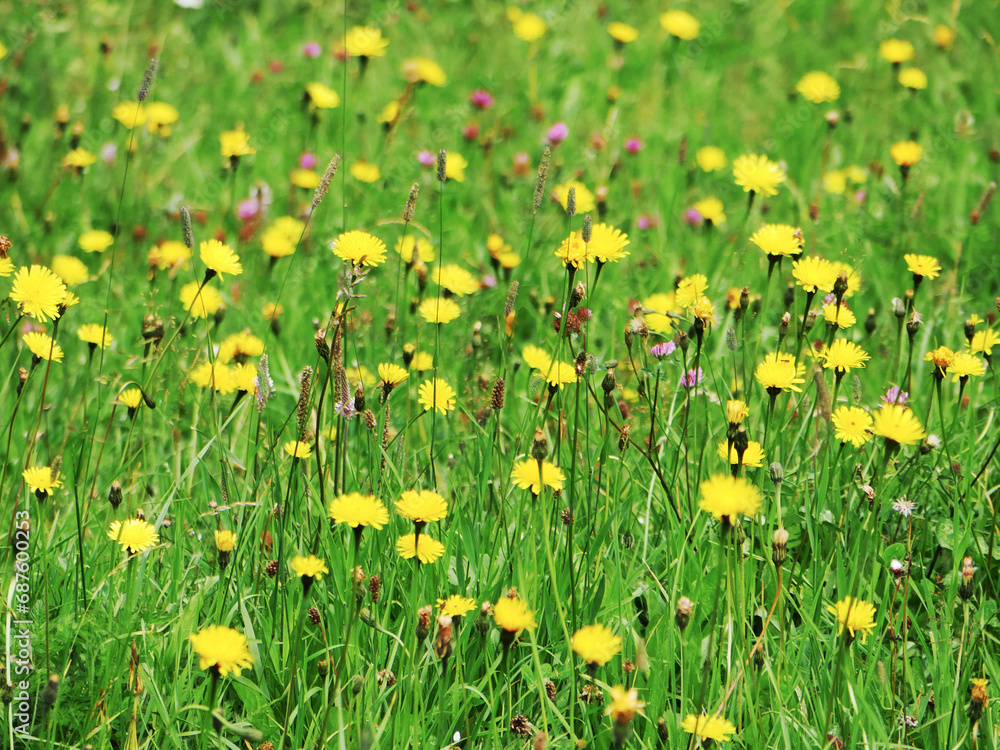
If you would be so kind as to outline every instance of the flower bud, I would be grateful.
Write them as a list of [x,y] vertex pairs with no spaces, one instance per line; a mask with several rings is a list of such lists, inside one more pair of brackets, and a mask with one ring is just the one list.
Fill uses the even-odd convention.
[[772,559],[776,567],[780,567],[787,558],[787,544],[789,537],[789,532],[783,528],[779,528],[774,533],[772,537]]
[[972,596],[974,592],[974,579],[975,569],[972,558],[967,556],[963,560],[961,574],[961,582],[959,588],[959,596],[964,601],[968,601]]
[[683,632],[689,623],[694,604],[688,597],[684,596],[678,601],[675,616],[675,622],[679,629]]

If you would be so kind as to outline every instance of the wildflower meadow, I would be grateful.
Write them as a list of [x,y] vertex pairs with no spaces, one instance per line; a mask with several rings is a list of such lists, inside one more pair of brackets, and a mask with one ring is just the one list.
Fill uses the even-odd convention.
[[631,748],[1000,748],[1000,516],[1000,377],[991,355],[1000,342],[1000,217],[994,197],[1000,166],[1000,26],[995,2],[507,0],[21,2],[0,0],[0,680],[2,748],[20,749]]

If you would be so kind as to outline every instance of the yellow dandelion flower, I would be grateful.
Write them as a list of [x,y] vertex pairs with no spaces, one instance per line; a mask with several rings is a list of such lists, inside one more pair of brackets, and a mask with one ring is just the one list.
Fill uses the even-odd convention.
[[764,196],[771,196],[776,195],[778,186],[786,180],[786,174],[777,163],[770,161],[765,155],[751,154],[745,154],[736,158],[733,162],[733,174],[736,185],[742,187],[745,192],[759,193]]
[[843,634],[845,627],[849,632],[852,641],[860,631],[862,638],[862,643],[866,643],[867,635],[873,632],[876,625],[874,617],[875,613],[875,608],[873,604],[850,596],[846,596],[834,605],[828,605],[826,609],[837,618],[838,626],[837,636]]
[[223,626],[211,625],[188,637],[195,652],[199,657],[199,669],[209,669],[221,678],[231,674],[239,678],[243,668],[250,668],[254,663],[246,636],[233,629]]

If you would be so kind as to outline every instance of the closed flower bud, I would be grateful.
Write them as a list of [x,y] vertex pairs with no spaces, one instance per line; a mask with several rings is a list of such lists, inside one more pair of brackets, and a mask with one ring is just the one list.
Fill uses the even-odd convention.
[[377,425],[376,417],[373,412],[369,409],[365,409],[362,415],[365,426],[370,430],[374,431]]
[[970,703],[968,715],[973,724],[982,717],[983,710],[988,698],[987,689],[987,679],[973,678],[970,693]]
[[571,293],[568,308],[574,308],[586,297],[586,287],[582,282],[578,282]]
[[365,410],[366,403],[364,390],[362,385],[360,383],[356,389],[354,395],[354,407],[356,411],[361,412]]
[[317,660],[317,670],[320,676],[321,677],[325,678],[329,671],[330,664],[329,660],[325,659]]
[[408,343],[404,345],[402,352],[402,359],[405,367],[409,367],[416,353],[416,347],[412,344]]
[[900,298],[896,297],[892,299],[893,314],[898,319],[903,319],[906,315],[906,303]]
[[784,293],[783,298],[783,303],[786,310],[790,308],[794,302],[795,290],[795,283],[790,283],[787,287]]
[[453,639],[453,618],[447,615],[443,614],[438,617],[438,628],[437,635],[435,639],[434,648],[436,655],[441,659],[447,659],[451,654],[454,648]]
[[869,336],[873,334],[877,327],[874,308],[869,308],[868,314],[864,324],[865,331]]
[[431,605],[427,605],[418,609],[418,622],[416,628],[416,636],[418,644],[421,643],[428,637],[430,628],[430,621],[433,611]]
[[545,434],[541,428],[536,428],[530,450],[531,457],[538,461],[543,461],[548,455],[549,450]]
[[122,501],[123,497],[121,484],[117,480],[113,481],[108,493],[108,502],[112,505],[113,510],[117,510]]
[[778,330],[779,342],[784,339],[787,335],[791,319],[790,313],[787,310],[783,315],[779,324]]
[[782,465],[778,462],[772,462],[769,467],[769,475],[772,482],[776,487],[782,483],[784,476]]
[[959,596],[964,601],[968,601],[972,596],[974,592],[974,579],[975,569],[972,558],[967,556],[963,560],[961,574],[961,582],[959,588]]
[[679,629],[683,632],[689,623],[694,604],[688,597],[684,596],[678,602],[675,615],[675,622]]
[[783,564],[787,557],[787,544],[789,537],[789,532],[783,528],[779,528],[774,533],[772,537],[772,559],[775,565],[779,567]]
[[911,314],[906,324],[906,330],[911,342],[919,331],[922,322],[922,318],[920,314],[914,311]]

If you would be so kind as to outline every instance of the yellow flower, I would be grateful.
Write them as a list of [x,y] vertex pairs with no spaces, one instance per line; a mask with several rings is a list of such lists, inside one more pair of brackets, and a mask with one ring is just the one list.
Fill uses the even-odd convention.
[[927,76],[921,69],[913,67],[908,67],[901,70],[898,75],[898,80],[901,85],[909,89],[918,90],[926,89],[928,82]]
[[903,259],[906,261],[908,270],[915,276],[915,282],[917,277],[933,280],[939,275],[942,268],[937,259],[931,256],[912,254],[906,254]]
[[468,165],[467,161],[461,154],[453,152],[448,152],[446,157],[445,172],[446,178],[455,180],[457,182],[464,182],[465,178],[465,170]]
[[786,390],[802,392],[798,385],[805,382],[803,378],[799,377],[798,370],[794,359],[791,355],[779,353],[768,353],[755,370],[755,378],[768,392],[772,396],[776,396],[779,391]]
[[847,288],[843,295],[845,299],[852,296],[861,289],[862,281],[862,276],[849,265],[841,261],[833,261],[833,266],[838,278],[842,274],[847,277]]
[[739,425],[749,416],[749,407],[743,400],[735,400],[729,399],[726,404],[726,415],[728,424]]
[[413,262],[415,250],[417,260],[424,263],[431,263],[435,258],[434,246],[427,240],[422,238],[416,238],[410,235],[407,235],[398,239],[394,247],[395,251],[399,254],[403,262],[409,264]]
[[192,281],[181,288],[180,299],[185,310],[189,311],[193,319],[198,319],[212,316],[222,307],[223,303],[221,296],[215,288],[207,284],[202,287],[198,281]]
[[[758,441],[750,440],[743,457],[743,466],[750,468],[758,468],[762,466],[765,458],[762,446]],[[729,463],[733,466],[739,465],[739,455],[735,445],[729,450]],[[717,456],[725,460],[728,443],[728,440],[723,440],[718,443],[717,450]]]
[[106,536],[120,545],[123,551],[127,552],[131,555],[146,551],[160,542],[154,526],[143,520],[135,518],[131,518],[124,521],[115,521],[111,524]]
[[733,172],[735,183],[746,192],[760,193],[764,196],[772,196],[777,194],[777,187],[786,180],[786,175],[779,165],[771,161],[765,155],[751,154],[745,154],[736,158],[733,162]]
[[145,105],[136,101],[129,100],[118,103],[112,110],[112,117],[129,129],[136,127],[142,127],[145,123],[147,118]]
[[722,201],[714,196],[711,196],[693,203],[692,208],[700,214],[703,219],[717,226],[725,222],[726,218]]
[[671,35],[684,40],[692,40],[698,37],[700,29],[700,22],[691,14],[681,10],[668,10],[660,15],[660,23],[663,29]]
[[417,541],[415,534],[402,535],[397,539],[396,546],[397,553],[404,559],[411,559],[416,556],[420,563],[427,564],[433,563],[444,555],[445,548],[442,543],[426,534],[422,533]]
[[702,714],[698,716],[689,713],[679,726],[686,733],[700,737],[703,741],[707,739],[714,742],[725,742],[731,740],[731,735],[736,732],[736,727],[729,721],[719,717]]
[[403,64],[403,72],[408,81],[412,83],[423,82],[440,87],[446,83],[447,77],[440,65],[431,59],[424,57],[416,57],[405,60]]
[[89,279],[89,272],[86,265],[80,260],[74,256],[62,255],[55,255],[51,262],[51,269],[56,275],[60,277],[67,286],[75,286],[85,282]]
[[522,350],[522,361],[531,368],[545,373],[548,370],[552,362],[551,356],[544,350],[539,347],[528,344]]
[[879,49],[879,55],[888,62],[897,64],[908,61],[914,57],[914,47],[910,42],[893,38],[889,38],[881,43]]
[[633,718],[646,704],[638,698],[638,688],[627,689],[621,685],[611,687],[611,703],[605,711],[605,715],[609,715],[618,725],[627,725]]
[[843,195],[847,189],[847,177],[844,171],[838,170],[832,170],[823,175],[823,188],[825,192],[837,195]]
[[373,183],[380,179],[381,172],[378,166],[369,162],[363,160],[359,160],[351,165],[350,170],[352,177],[364,183]]
[[251,667],[254,662],[245,635],[225,626],[211,625],[190,636],[189,639],[195,652],[199,657],[199,669],[210,669],[221,677],[231,674],[237,677],[241,676],[242,669]]
[[933,32],[933,42],[941,49],[949,49],[953,44],[957,35],[954,29],[942,24],[936,26]]
[[670,317],[668,313],[681,311],[677,302],[675,292],[653,294],[641,301],[644,317],[650,332],[662,334],[669,333],[675,326],[674,318]]
[[797,282],[805,291],[814,293],[818,291],[831,292],[838,276],[837,272],[832,263],[825,259],[813,256],[793,262],[793,275]]
[[293,573],[297,576],[304,579],[321,580],[324,574],[329,574],[329,570],[323,560],[310,553],[308,556],[294,556],[289,563]]
[[814,103],[832,102],[838,99],[840,95],[840,88],[835,79],[827,73],[819,71],[814,71],[804,75],[797,83],[796,90],[807,100]]
[[840,406],[832,413],[832,420],[835,430],[835,437],[843,443],[850,442],[856,449],[873,438],[872,428],[873,420],[871,416],[866,410],[856,407]]
[[418,523],[426,523],[441,520],[447,516],[448,505],[442,494],[429,490],[407,490],[402,493],[400,500],[396,502],[396,511],[403,517]]
[[22,473],[22,478],[32,492],[33,492],[41,499],[43,499],[52,493],[54,489],[62,486],[62,482],[58,472],[47,466],[35,466],[25,469]]
[[381,36],[381,30],[375,27],[367,26],[355,26],[348,31],[344,39],[344,45],[349,55],[360,57],[381,57],[385,55],[389,41]]
[[441,297],[424,299],[417,308],[417,314],[429,323],[446,324],[458,318],[461,314],[461,310],[458,304],[452,299]]
[[622,650],[622,638],[616,635],[608,628],[598,623],[580,628],[571,638],[571,648],[576,653],[588,664],[603,666]]
[[398,118],[401,111],[401,106],[398,100],[392,100],[386,104],[379,114],[376,119],[377,122],[383,123],[388,126],[395,122]]
[[223,132],[220,136],[220,148],[222,156],[232,159],[247,155],[251,155],[256,153],[256,148],[249,146],[249,134],[245,132],[241,127],[235,130]]
[[845,628],[849,631],[851,641],[855,638],[859,631],[862,636],[862,643],[866,642],[867,635],[875,630],[876,623],[874,619],[875,609],[874,604],[858,599],[854,599],[850,596],[846,596],[834,605],[827,605],[826,610],[835,616],[838,622],[838,636],[842,634]]
[[564,385],[571,383],[577,382],[577,376],[576,369],[574,364],[560,361],[553,361],[548,368],[540,373],[552,387],[560,388]]
[[371,495],[365,495],[355,492],[351,492],[332,499],[326,513],[333,523],[344,524],[353,528],[369,526],[380,531],[389,521],[389,515],[385,505],[381,500]]
[[384,262],[386,255],[386,247],[382,240],[367,232],[359,230],[352,230],[340,234],[332,244],[333,253],[345,261],[349,261],[356,266],[377,266]]
[[991,357],[992,349],[1000,340],[1000,336],[992,329],[985,329],[983,330],[974,332],[971,342],[966,343],[972,353],[982,353],[987,357]]
[[225,529],[217,529],[214,533],[215,544],[218,551],[223,552],[232,552],[236,546],[237,536],[231,530]]
[[264,350],[264,341],[250,333],[248,329],[226,337],[220,344],[216,360],[227,363],[235,359],[241,362],[248,357],[260,356]]
[[279,303],[275,303],[271,302],[264,305],[262,309],[262,317],[266,320],[273,322],[277,320],[284,311],[284,307]]
[[761,506],[761,496],[758,489],[741,477],[733,477],[727,474],[716,474],[700,484],[701,499],[698,507],[711,514],[718,520],[727,517],[730,523],[735,523],[736,517],[741,514],[751,516],[757,513]]
[[103,349],[107,347],[113,339],[111,335],[107,333],[105,327],[99,324],[87,324],[77,328],[77,336],[83,341]]
[[408,378],[408,372],[402,367],[393,363],[380,363],[377,368],[377,371],[382,383],[394,386],[398,385]]
[[229,246],[215,239],[200,242],[199,250],[201,260],[211,272],[206,274],[206,278],[210,278],[217,274],[223,279],[224,274],[240,275],[243,271],[239,258]]
[[542,483],[557,492],[563,489],[565,481],[565,475],[555,464],[543,460],[542,469],[542,482],[539,481],[539,472],[537,459],[527,459],[514,464],[510,478],[519,489],[529,489],[535,495],[540,494]]
[[476,600],[471,598],[465,597],[456,594],[450,596],[445,600],[440,598],[435,601],[442,614],[454,618],[461,617],[478,608],[478,604]]
[[962,351],[955,352],[952,363],[947,369],[947,374],[952,375],[952,382],[958,382],[961,380],[966,380],[971,376],[981,376],[985,374],[985,363],[978,357],[968,352]]
[[42,360],[50,360],[56,362],[61,362],[63,358],[63,351],[59,345],[55,343],[51,337],[44,333],[33,331],[22,335],[22,340],[35,357]]
[[321,182],[321,177],[319,173],[312,169],[295,168],[290,171],[289,176],[290,182],[296,186],[308,190],[315,189]]
[[440,378],[434,378],[421,384],[418,391],[419,395],[418,403],[427,411],[434,410],[444,415],[455,408],[456,393],[447,382]]
[[543,19],[534,13],[526,13],[522,12],[517,15],[516,19],[511,19],[515,36],[524,41],[529,42],[534,42],[541,38],[547,32],[547,26]]
[[100,253],[104,251],[114,243],[114,236],[105,230],[88,230],[81,234],[78,241],[80,248],[87,252],[93,252]]
[[852,369],[865,368],[865,363],[870,357],[863,349],[853,342],[842,339],[837,339],[829,346],[824,348],[820,356],[826,369],[833,369],[839,377]]
[[149,102],[145,104],[146,122],[147,130],[152,133],[158,133],[164,138],[169,136],[171,131],[169,126],[176,122],[179,118],[179,112],[175,107],[167,103],[161,102]]
[[558,203],[566,210],[568,207],[568,199],[570,187],[575,189],[576,211],[579,215],[594,211],[596,206],[594,193],[589,190],[582,182],[575,180],[571,181],[557,185],[553,190],[553,196]]
[[478,292],[481,286],[480,281],[469,272],[456,264],[447,264],[436,268],[432,275],[433,282],[457,296],[465,296]]
[[311,447],[307,443],[297,440],[293,440],[285,443],[283,449],[287,455],[294,458],[305,459],[311,457],[312,453]]
[[130,410],[134,410],[145,404],[141,390],[135,387],[129,387],[119,393],[117,398],[118,402],[124,405]]
[[705,172],[717,171],[725,168],[728,164],[727,158],[723,150],[716,146],[709,145],[701,148],[696,152],[696,161],[699,167]]
[[833,300],[830,303],[823,306],[823,312],[824,320],[832,326],[842,330],[852,327],[857,322],[856,317],[844,301],[838,306]]
[[63,167],[81,169],[90,165],[97,161],[97,157],[93,154],[85,149],[81,148],[76,148],[68,153],[62,160],[61,164]]
[[191,371],[191,380],[201,388],[211,388],[223,395],[235,392],[236,386],[233,369],[224,363],[217,361],[213,363],[202,362]]
[[675,299],[676,304],[682,308],[688,308],[694,306],[704,297],[704,293],[708,287],[708,282],[707,277],[703,274],[694,274],[683,278],[678,282]]
[[772,224],[764,223],[749,239],[770,257],[789,257],[801,254],[803,249],[802,229],[784,224]]
[[891,146],[890,151],[891,156],[897,165],[908,168],[921,160],[923,150],[921,146],[913,141],[903,141],[895,143]]
[[943,376],[946,370],[952,366],[954,360],[955,354],[950,348],[944,346],[940,346],[929,352],[923,357],[923,361],[933,362],[939,375]]
[[181,269],[187,269],[192,255],[191,250],[183,242],[172,240],[167,240],[151,248],[147,256],[149,264],[161,270],[170,269],[175,272]]
[[918,420],[911,410],[904,406],[896,404],[883,404],[880,410],[874,414],[872,430],[875,435],[883,436],[887,441],[907,445],[915,445],[926,437],[926,433]]
[[533,611],[529,609],[527,603],[519,598],[511,598],[504,596],[493,604],[493,617],[497,626],[508,632],[517,633],[523,629],[534,630],[536,624]]
[[592,262],[596,256],[595,250],[590,243],[584,243],[582,236],[579,232],[571,231],[569,237],[563,241],[554,254],[561,259],[567,268],[571,266],[576,269],[584,267],[588,262]]
[[257,369],[254,365],[247,363],[243,363],[235,366],[232,370],[232,379],[236,390],[246,392],[252,395],[256,394],[259,378]]
[[628,24],[621,22],[612,22],[607,26],[607,30],[614,40],[623,44],[631,43],[639,37],[639,31]]

